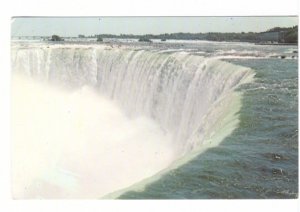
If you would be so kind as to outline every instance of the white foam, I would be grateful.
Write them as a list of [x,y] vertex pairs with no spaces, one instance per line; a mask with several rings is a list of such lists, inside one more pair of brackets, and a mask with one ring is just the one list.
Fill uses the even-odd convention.
[[90,88],[84,87],[74,92],[68,92],[15,75],[13,79],[12,95],[13,99],[12,105],[13,139],[13,198],[96,198],[116,190],[123,188],[152,175],[169,165],[174,159],[169,135],[165,133],[152,121],[144,117],[128,119],[114,103],[98,95]]

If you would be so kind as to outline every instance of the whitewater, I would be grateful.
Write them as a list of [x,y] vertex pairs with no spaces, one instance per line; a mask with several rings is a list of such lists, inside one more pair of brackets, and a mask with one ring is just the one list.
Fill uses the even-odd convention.
[[209,148],[217,145],[238,126],[242,94],[236,90],[241,85],[252,81],[254,72],[249,68],[222,61],[219,57],[206,57],[182,50],[170,51],[163,49],[127,45],[91,44],[87,45],[79,44],[17,43],[12,44],[11,52],[12,68],[12,149],[13,197],[17,199],[32,198],[91,198],[112,197],[128,190],[135,189],[140,185],[157,179],[163,173],[184,163]]

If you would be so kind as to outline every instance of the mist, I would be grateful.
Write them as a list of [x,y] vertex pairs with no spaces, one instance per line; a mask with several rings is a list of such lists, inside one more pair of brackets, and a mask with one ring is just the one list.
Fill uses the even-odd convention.
[[109,193],[126,187],[152,175],[169,166],[175,158],[171,142],[171,136],[161,129],[154,121],[142,116],[132,119],[128,118],[116,104],[97,93],[91,87],[85,86],[74,91],[69,91],[44,83],[35,81],[19,74],[13,74],[12,81],[12,105],[13,171],[13,197],[17,199],[29,198],[98,198]]

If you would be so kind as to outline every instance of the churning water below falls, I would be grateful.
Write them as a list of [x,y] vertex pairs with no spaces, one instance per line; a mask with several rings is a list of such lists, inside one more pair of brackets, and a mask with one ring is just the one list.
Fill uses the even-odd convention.
[[39,198],[112,198],[135,199],[166,199],[243,198],[298,198],[298,56],[297,47],[289,46],[261,46],[243,43],[189,42],[170,42],[148,44],[134,43],[106,43],[102,44],[73,42],[58,43],[15,41],[12,45],[12,150],[13,174],[12,185],[13,197],[18,199]]

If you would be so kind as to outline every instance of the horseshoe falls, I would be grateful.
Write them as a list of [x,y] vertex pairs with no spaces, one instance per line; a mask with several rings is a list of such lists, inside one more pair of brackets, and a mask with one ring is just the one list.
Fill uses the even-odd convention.
[[[255,193],[251,187],[254,180],[248,182],[249,191],[241,188],[248,177],[242,178],[249,170],[270,172],[281,178],[287,171],[276,166],[277,161],[286,162],[294,156],[285,157],[283,152],[277,153],[275,148],[267,150],[251,161],[250,147],[247,151],[247,145],[259,147],[256,141],[262,138],[267,141],[276,130],[270,129],[259,135],[254,134],[254,127],[262,122],[255,122],[250,118],[256,116],[254,109],[261,101],[254,102],[253,92],[259,90],[274,89],[266,78],[256,80],[261,75],[256,70],[263,70],[264,59],[272,65],[280,60],[276,67],[284,66],[280,63],[293,64],[294,60],[270,58],[261,50],[262,54],[254,58],[230,49],[223,54],[218,51],[213,56],[209,50],[202,54],[201,48],[214,48],[200,43],[197,50],[190,50],[188,46],[182,49],[172,44],[173,50],[169,51],[170,47],[124,44],[119,45],[67,43],[59,44],[14,42],[11,50],[12,72],[12,155],[13,197],[17,199],[46,198],[218,198],[229,197],[224,188],[229,185],[236,183],[236,189],[229,198],[275,196],[266,189]],[[257,164],[262,158],[274,160],[260,167],[246,169],[244,163]],[[234,168],[227,164],[228,160],[236,163]],[[245,123],[245,114],[251,115]],[[288,194],[294,195],[287,189],[282,189]],[[273,97],[274,101],[280,101],[280,97]],[[270,107],[265,104],[261,112]],[[266,94],[262,97],[268,98],[270,94]],[[234,177],[225,178],[233,173]],[[228,58],[228,52],[234,55]],[[278,107],[272,110],[278,113]],[[192,190],[196,183],[197,190]],[[295,127],[291,121],[290,126]]]

